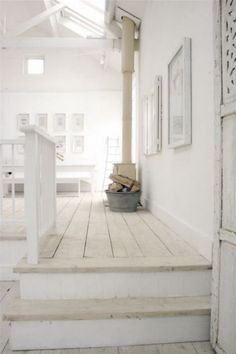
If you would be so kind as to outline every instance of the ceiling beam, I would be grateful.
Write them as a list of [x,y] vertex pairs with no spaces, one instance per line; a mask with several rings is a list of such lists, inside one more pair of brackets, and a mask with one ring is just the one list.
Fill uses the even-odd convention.
[[105,23],[108,24],[109,24],[114,20],[115,16],[116,4],[116,0],[106,0],[105,7]]
[[91,33],[91,35],[94,34],[94,36],[100,37],[104,36],[102,32],[87,25],[82,22],[77,22],[72,20],[72,19],[69,20],[65,18],[61,18],[63,19],[60,19],[59,23],[64,26],[78,35],[82,37],[87,38],[85,34],[84,36],[82,32],[81,34],[81,29]]
[[77,48],[82,48],[86,49],[87,48],[91,49],[112,48],[120,49],[121,45],[121,41],[116,39],[101,39],[68,37],[23,37],[10,38],[0,37],[0,46],[2,49],[21,48],[21,49],[28,48],[32,49],[36,48],[45,49],[68,48],[66,49],[72,48],[70,49]]
[[61,10],[66,6],[63,4],[57,4],[26,21],[20,24],[19,25],[17,28],[12,31],[5,34],[5,37],[15,37],[20,35],[32,28],[38,25],[46,20],[51,16],[56,14],[56,13]]
[[[54,37],[58,37],[59,36],[57,22],[56,18],[56,14],[49,16],[49,20],[51,28],[52,34]],[[51,8],[52,7],[51,0],[43,0],[44,2],[45,7],[47,10]]]
[[116,38],[121,38],[122,36],[122,31],[118,24],[116,23],[118,22],[113,21],[112,22],[105,24],[105,29],[106,33],[107,33],[115,37]]

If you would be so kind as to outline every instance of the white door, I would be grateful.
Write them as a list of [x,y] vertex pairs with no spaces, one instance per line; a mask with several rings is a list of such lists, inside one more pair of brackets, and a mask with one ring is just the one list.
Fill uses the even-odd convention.
[[215,204],[216,226],[216,235],[214,244],[213,263],[213,290],[212,327],[211,338],[213,346],[218,354],[236,354],[236,0],[216,0],[215,5],[215,90],[216,114],[215,128],[216,150],[216,181],[215,188],[216,194]]

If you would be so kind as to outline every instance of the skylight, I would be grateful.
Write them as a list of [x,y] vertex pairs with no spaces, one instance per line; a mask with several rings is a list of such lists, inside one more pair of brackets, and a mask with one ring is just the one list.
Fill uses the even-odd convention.
[[99,38],[104,37],[105,32],[104,29],[104,20],[105,4],[105,0],[57,0],[57,3],[62,3],[67,6],[61,11],[59,21],[61,24],[78,34],[80,36],[87,38],[92,37]]

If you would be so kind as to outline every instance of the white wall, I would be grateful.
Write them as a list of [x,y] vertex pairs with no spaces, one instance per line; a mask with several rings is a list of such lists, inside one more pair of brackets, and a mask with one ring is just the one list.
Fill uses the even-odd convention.
[[[16,114],[21,113],[30,113],[30,124],[35,124],[35,117],[37,113],[48,113],[49,123],[48,132],[53,135],[67,135],[67,152],[65,156],[65,163],[95,163],[97,170],[97,188],[101,190],[104,170],[105,154],[105,142],[107,136],[120,136],[121,132],[121,73],[109,67],[105,69],[99,64],[99,52],[94,55],[83,54],[77,50],[39,50],[35,51],[15,50],[3,50],[3,123],[1,127],[6,138],[13,138],[18,136]],[[82,134],[71,131],[71,117],[72,113],[85,113],[85,149],[83,154],[71,154],[71,136]],[[45,55],[45,74],[32,76],[24,74],[24,57],[31,55]],[[54,113],[66,113],[68,121],[66,133],[55,133],[53,127]]]
[[[213,48],[212,1],[148,1],[141,29],[140,52],[140,103],[144,94],[148,94],[152,87],[154,78],[157,74],[163,76],[163,145],[162,152],[154,156],[144,157],[142,130],[140,134],[140,172],[142,176],[143,190],[143,197],[153,213],[159,217],[183,235],[185,239],[194,244],[200,252],[209,258],[211,257],[211,244],[213,236],[213,184],[214,180],[213,171],[214,158],[213,151],[214,140],[213,122],[214,118],[213,95]],[[192,145],[184,148],[172,149],[168,148],[168,64],[180,45],[183,37],[190,37],[192,41]]]

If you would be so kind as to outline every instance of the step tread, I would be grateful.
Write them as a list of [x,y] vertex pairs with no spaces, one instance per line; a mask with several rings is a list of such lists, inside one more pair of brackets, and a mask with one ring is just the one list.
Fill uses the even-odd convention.
[[48,321],[55,320],[86,320],[109,319],[117,319],[161,317],[186,316],[198,316],[210,314],[210,296],[201,296],[199,297],[183,297],[161,298],[124,298],[80,300],[28,300],[16,299],[10,306],[4,315],[4,320],[11,321],[26,321],[43,320]]
[[28,264],[25,258],[18,263],[14,269],[14,272],[19,273],[88,273],[95,272],[99,273],[108,272],[140,272],[173,271],[207,270],[212,268],[211,264],[208,260],[201,256],[163,256],[152,258],[147,257],[127,258],[108,258],[104,259],[98,258],[75,258],[77,259],[40,258],[39,264],[35,265]]
[[27,239],[26,236],[27,235],[21,234],[0,234],[0,241],[25,241]]

